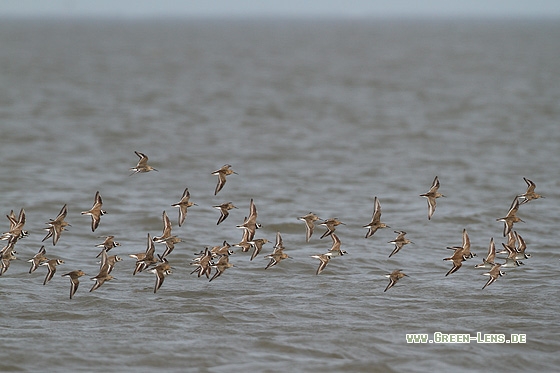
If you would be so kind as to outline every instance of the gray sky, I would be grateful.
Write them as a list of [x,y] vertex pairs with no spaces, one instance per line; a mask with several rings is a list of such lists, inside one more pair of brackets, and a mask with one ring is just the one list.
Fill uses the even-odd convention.
[[131,17],[172,16],[319,16],[342,16],[346,17],[363,16],[506,16],[525,16],[536,17],[545,16],[560,17],[560,0],[345,0],[181,0],[0,0],[0,16],[108,16]]

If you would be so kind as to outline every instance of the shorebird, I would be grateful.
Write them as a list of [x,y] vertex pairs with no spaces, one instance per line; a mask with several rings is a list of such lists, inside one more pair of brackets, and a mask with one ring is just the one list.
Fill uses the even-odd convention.
[[488,250],[488,254],[487,254],[486,258],[483,259],[483,263],[475,265],[475,268],[491,268],[493,267],[495,263],[494,264],[496,253],[496,251],[494,242],[493,238],[491,238]]
[[213,172],[212,171],[212,175],[217,175],[218,177],[218,181],[217,186],[216,186],[214,195],[218,195],[216,194],[222,189],[226,182],[226,176],[233,174],[238,174],[231,169],[231,165],[227,164],[226,164],[219,169]]
[[461,255],[466,259],[470,259],[477,255],[473,253],[470,251],[471,243],[470,245],[470,240],[466,229],[463,229],[462,236],[462,246],[458,247],[447,247],[447,249],[455,250],[457,249],[461,250]]
[[440,188],[440,183],[438,177],[436,176],[429,191],[427,193],[421,194],[420,195],[421,197],[425,197],[427,198],[428,206],[428,219],[430,220],[435,211],[436,207],[436,199],[440,197],[444,197],[446,196],[438,192],[439,186]]
[[503,221],[504,223],[504,228],[503,235],[504,237],[510,232],[512,228],[514,223],[520,222],[524,222],[523,220],[516,216],[516,214],[519,208],[519,201],[517,197],[518,196],[516,196],[513,201],[507,214],[505,217],[496,219],[498,221]]
[[333,233],[331,235],[332,241],[332,245],[330,249],[326,254],[327,255],[331,257],[342,256],[348,253],[344,250],[341,250],[341,242],[337,235]]
[[377,197],[376,195],[374,198],[374,209],[371,221],[366,225],[362,226],[369,229],[365,236],[366,239],[371,236],[380,228],[383,228],[390,227],[384,223],[380,221],[381,215],[381,208],[380,203]]
[[96,281],[96,282],[89,291],[92,292],[99,288],[101,286],[107,281],[114,279],[114,277],[113,276],[109,274],[110,269],[109,265],[106,265],[102,266],[99,272],[96,276],[91,278],[92,281]]
[[121,245],[120,244],[119,242],[114,241],[114,236],[112,235],[108,235],[110,236],[105,236],[105,240],[101,243],[97,245],[94,246],[102,248],[102,251],[95,257],[97,258],[101,256],[103,251],[107,252],[114,248]]
[[313,233],[314,229],[314,222],[318,220],[320,220],[320,218],[312,212],[309,212],[307,215],[299,217],[297,219],[305,222],[306,226],[306,242],[309,242],[309,240]]
[[394,286],[397,282],[397,281],[406,276],[408,277],[409,276],[404,273],[403,273],[401,269],[397,269],[386,275],[384,276],[389,278],[389,283],[385,289],[384,292],[385,292],[390,288]]
[[237,227],[248,231],[247,237],[247,241],[252,241],[254,237],[256,229],[263,227],[257,222],[257,217],[258,215],[256,206],[252,198],[250,201],[250,211],[249,216],[245,218],[245,221],[240,225],[235,226]]
[[108,273],[110,274],[112,271],[114,267],[116,262],[119,262],[123,260],[118,256],[116,255],[108,256],[108,255],[106,250],[103,250],[101,254],[100,269],[106,266],[108,266]]
[[0,251],[0,276],[4,274],[8,269],[11,261],[17,259],[16,254],[16,253],[13,249],[13,248],[15,244],[13,241],[12,243],[10,243],[4,248]]
[[162,256],[162,259],[166,257],[174,250],[176,242],[177,243],[182,242],[182,239],[177,237],[178,236],[170,236],[164,240],[164,242],[166,246],[166,248]]
[[135,151],[135,154],[140,158],[136,166],[131,168],[130,167],[130,171],[135,171],[128,176],[131,176],[137,173],[143,173],[151,171],[158,171],[158,170],[147,164],[148,158],[145,154]]
[[70,279],[71,284],[70,293],[70,298],[71,300],[73,296],[77,290],[79,285],[79,277],[86,275],[82,270],[75,270],[68,273],[62,275],[62,277],[69,277]]
[[233,246],[242,248],[242,252],[247,252],[251,248],[251,244],[249,241],[250,230],[244,229],[241,241],[238,243],[233,245]]
[[165,243],[166,240],[171,237],[172,225],[170,220],[168,216],[165,211],[163,211],[162,216],[163,226],[162,235],[160,236],[154,236],[153,238],[154,242],[161,243]]
[[212,266],[211,258],[212,260],[212,255],[209,249],[205,248],[204,252],[200,254],[200,256],[194,259],[191,265],[198,266],[190,274],[197,272],[198,277],[204,274],[208,279],[211,272]]
[[530,201],[536,199],[543,198],[545,197],[541,195],[536,193],[535,190],[536,186],[534,182],[524,177],[523,178],[527,185],[527,189],[525,193],[517,196],[517,197],[522,199],[521,203],[519,204],[524,204]]
[[106,213],[106,211],[102,210],[102,205],[103,203],[99,191],[97,191],[94,198],[94,202],[93,206],[90,210],[81,212],[82,215],[91,215],[91,228],[93,233],[98,227],[100,222],[100,217]]
[[215,208],[220,210],[221,214],[220,218],[218,219],[217,224],[218,225],[226,219],[229,215],[229,210],[233,209],[238,207],[234,206],[232,202],[227,202],[220,205],[212,206]]
[[44,244],[39,250],[34,256],[34,257],[28,260],[28,262],[32,263],[30,268],[29,273],[33,273],[38,267],[40,265],[50,259],[45,256],[46,254],[46,250]]
[[277,264],[284,259],[290,258],[289,257],[289,256],[283,252],[284,248],[283,243],[283,241],[281,237],[280,232],[277,232],[276,238],[276,242],[275,244],[273,253],[266,256],[264,257],[271,260],[265,268],[266,269]]
[[225,255],[232,255],[234,252],[230,249],[231,245],[224,240],[222,245],[213,247],[210,251],[212,255],[213,258],[219,257]]
[[463,255],[463,248],[461,247],[456,247],[454,252],[452,256],[447,258],[442,259],[445,261],[452,261],[453,263],[453,267],[447,272],[445,276],[447,276],[455,272],[462,266],[462,262],[466,260],[466,259]]
[[341,224],[344,225],[346,224],[338,220],[338,218],[331,218],[326,220],[325,219],[322,223],[318,224],[327,227],[327,231],[320,237],[321,239],[327,236],[332,234],[335,230],[337,226]]
[[172,273],[172,269],[167,259],[163,258],[162,259],[162,263],[159,264],[149,271],[150,272],[155,274],[156,276],[156,282],[154,288],[154,293],[158,292],[157,291],[162,285],[166,276]]
[[57,216],[53,221],[51,218],[50,222],[46,223],[50,227],[44,230],[48,230],[48,234],[43,238],[42,243],[46,240],[51,237],[53,237],[53,245],[56,245],[59,239],[61,234],[65,229],[66,226],[72,226],[64,220],[66,218],[67,212],[67,205],[65,204],[62,208]]
[[43,285],[46,285],[52,278],[56,272],[56,267],[59,265],[64,263],[64,261],[60,259],[51,259],[46,262],[45,262],[40,265],[44,265],[48,267],[48,271],[44,280]]
[[527,247],[527,246],[524,240],[518,233],[514,231],[514,234],[518,243],[518,245],[516,249],[517,253],[517,254],[514,259],[520,260],[521,259],[527,259],[531,257],[531,254],[525,252]]
[[216,269],[216,272],[209,281],[210,282],[221,275],[225,270],[234,266],[233,264],[229,263],[229,257],[228,255],[224,255],[219,258],[218,263],[212,264],[211,263],[211,267]]
[[262,249],[263,245],[269,242],[267,239],[255,239],[251,241],[248,242],[252,245],[253,249],[254,249],[250,259],[251,261],[259,254]]
[[187,209],[192,206],[197,206],[197,204],[190,201],[190,194],[188,188],[186,188],[183,193],[182,197],[180,201],[171,205],[173,207],[178,207],[179,209],[179,214],[178,223],[179,227],[181,227],[185,220],[187,215]]
[[502,264],[502,267],[515,267],[525,264],[519,260],[525,258],[524,252],[523,254],[522,254],[517,251],[515,247],[510,246],[504,243],[502,243],[502,245],[507,252],[507,255],[506,262]]
[[151,238],[149,232],[147,235],[147,250],[143,253],[129,255],[129,256],[137,259],[136,265],[133,274],[134,275],[139,272],[141,272],[145,269],[154,264],[158,262],[154,255],[155,253],[155,247],[154,242]]
[[318,269],[317,267],[316,275],[320,274],[325,268],[329,262],[331,258],[331,256],[326,254],[321,254],[319,255],[313,255],[310,257],[315,258],[320,260],[320,263]]
[[394,231],[394,233],[397,233],[397,237],[392,241],[387,242],[395,245],[394,249],[389,256],[390,257],[395,254],[405,245],[409,243],[413,243],[413,242],[406,238],[405,239],[406,232],[402,231]]
[[26,220],[26,216],[23,207],[20,211],[18,218],[15,214],[11,209],[10,214],[6,215],[10,223],[10,228],[8,232],[3,233],[0,239],[15,243],[21,238],[28,236],[28,231],[23,230]]
[[500,270],[500,269],[502,265],[500,264],[494,264],[490,271],[487,273],[482,274],[485,275],[491,276],[490,277],[486,283],[482,288],[483,289],[497,280],[497,278],[502,276],[506,274],[506,273]]

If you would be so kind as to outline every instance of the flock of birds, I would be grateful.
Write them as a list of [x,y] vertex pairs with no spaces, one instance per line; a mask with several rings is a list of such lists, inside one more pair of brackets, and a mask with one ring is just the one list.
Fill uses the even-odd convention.
[[[490,269],[485,275],[489,277],[482,290],[505,274],[501,268],[522,266],[521,260],[529,258],[523,238],[512,228],[516,222],[524,222],[516,215],[520,206],[533,200],[544,197],[535,192],[535,183],[524,177],[527,186],[526,192],[515,197],[506,216],[496,220],[504,223],[503,235],[507,238],[507,242],[502,244],[504,250],[497,252],[492,238],[489,245],[488,254],[475,268]],[[269,241],[263,238],[255,238],[256,230],[262,226],[257,220],[258,214],[253,199],[250,200],[249,214],[242,224],[236,226],[244,231],[239,243],[231,245],[224,241],[222,245],[204,249],[194,257],[191,263],[195,268],[191,273],[200,277],[205,275],[210,282],[222,275],[227,269],[234,266],[228,259],[233,252],[232,247],[238,247],[245,253],[252,249],[251,262]],[[137,260],[132,275],[145,271],[156,274],[154,293],[161,287],[166,276],[172,273],[173,269],[167,259],[178,243],[183,241],[172,233],[172,224],[165,210],[162,215],[163,230],[161,235],[152,237],[148,232],[146,250],[129,256]],[[332,259],[347,254],[341,247],[341,242],[335,232],[337,226],[346,224],[336,218],[322,219],[312,212],[297,218],[305,223],[306,231],[306,243],[310,240],[316,224],[327,228],[320,238],[331,236],[332,246],[326,253],[310,256],[320,261],[315,275],[320,274]],[[17,217],[12,209],[7,216],[11,228],[0,236],[0,240],[6,240],[7,244],[0,252],[0,277],[8,270],[11,261],[16,258],[15,244],[29,234],[24,228],[26,218],[23,207]],[[90,279],[96,281],[89,291],[94,291],[113,278],[111,273],[116,263],[122,260],[118,255],[108,255],[110,250],[120,245],[112,235],[104,237],[104,241],[96,246],[102,249],[97,256],[100,260],[99,273]],[[453,250],[453,255],[442,260],[452,261],[453,265],[445,276],[452,274],[461,268],[463,262],[476,256],[470,249],[470,242],[467,230],[463,229],[462,246],[447,248]],[[32,265],[28,273],[33,273],[39,266],[47,266],[47,271],[43,284],[44,286],[55,276],[57,266],[65,262],[61,259],[47,257],[44,245],[29,261]],[[47,222],[47,234],[42,241],[52,238],[52,245],[56,245],[66,227],[71,225],[66,222],[67,208],[65,204],[56,217]],[[98,228],[101,218],[106,212],[102,208],[103,202],[100,194],[97,190],[92,208],[80,214],[91,217],[91,228],[93,233]],[[376,196],[374,202],[374,209],[371,221],[363,227],[368,229],[365,238],[371,237],[379,229],[390,227],[381,220],[381,204]],[[285,253],[281,233],[277,232],[273,252],[264,258],[271,259],[264,269],[271,268],[290,256]],[[427,198],[429,221],[435,212],[437,199],[445,196],[439,192],[440,182],[436,176],[429,191],[419,196]],[[181,227],[185,222],[188,208],[196,204],[190,201],[190,193],[186,187],[179,202],[170,205],[179,209],[178,226]],[[217,195],[226,183],[226,177],[237,173],[227,164],[211,173],[219,178],[213,195]],[[137,166],[130,168],[132,175],[157,170],[148,164],[148,158],[145,154],[135,151],[139,159]],[[75,295],[79,285],[79,279],[86,274],[81,270],[74,270],[61,276],[70,278],[70,300]],[[412,243],[403,231],[395,231],[397,237],[388,243],[396,245],[388,257],[398,253],[405,244]],[[230,201],[213,207],[221,211],[217,225],[227,219],[230,210],[236,207]],[[406,275],[400,268],[388,274],[389,282],[384,291],[392,287]],[[165,252],[156,255],[155,250],[155,243],[165,244]],[[496,263],[496,254],[506,254],[505,263]]]

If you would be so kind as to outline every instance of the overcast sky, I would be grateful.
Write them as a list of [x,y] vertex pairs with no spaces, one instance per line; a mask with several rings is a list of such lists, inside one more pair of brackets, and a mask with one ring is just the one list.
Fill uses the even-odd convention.
[[536,17],[545,16],[560,17],[560,0],[171,0],[170,0],[0,0],[0,16],[106,16],[129,17],[174,16],[323,16],[331,17],[336,16],[352,17],[357,16],[489,16],[523,16]]

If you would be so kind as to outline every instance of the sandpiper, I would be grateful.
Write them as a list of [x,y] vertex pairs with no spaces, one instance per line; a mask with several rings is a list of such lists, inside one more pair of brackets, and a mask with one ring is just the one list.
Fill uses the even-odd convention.
[[162,258],[164,258],[168,256],[174,249],[176,243],[182,242],[182,239],[177,237],[178,236],[171,236],[164,240],[164,242],[166,246],[166,248],[162,256]]
[[305,222],[306,226],[306,242],[309,242],[309,240],[313,233],[314,229],[314,222],[321,219],[318,216],[312,212],[309,212],[308,214],[297,218],[297,219]]
[[60,259],[51,259],[46,262],[45,262],[40,265],[44,265],[48,267],[48,271],[44,280],[43,285],[46,285],[52,278],[56,272],[56,266],[57,266],[64,263],[64,261]]
[[62,275],[62,277],[69,277],[70,279],[71,285],[70,294],[70,298],[71,300],[73,296],[77,290],[79,285],[79,277],[86,275],[82,270],[75,270],[68,273]]
[[81,212],[82,215],[91,215],[91,228],[93,233],[98,227],[100,222],[100,217],[106,213],[106,211],[102,210],[102,206],[103,202],[98,190],[95,195],[93,207],[90,210]]
[[165,243],[165,240],[172,236],[171,233],[172,229],[172,225],[170,220],[168,216],[164,210],[162,214],[163,226],[162,235],[160,236],[154,236],[153,238],[154,242],[161,243]]
[[178,226],[181,227],[185,220],[187,215],[187,209],[192,206],[197,206],[197,204],[190,201],[190,193],[188,189],[189,188],[186,188],[183,193],[182,197],[180,201],[171,205],[173,207],[178,207],[179,211]]
[[40,265],[50,259],[45,256],[46,254],[46,250],[44,244],[39,250],[35,255],[33,255],[35,256],[27,261],[31,263],[31,269],[30,267],[29,273],[33,273],[38,267]]
[[315,258],[320,260],[320,263],[318,269],[317,267],[316,275],[320,274],[325,268],[329,262],[331,258],[331,256],[326,254],[321,254],[319,255],[313,255],[310,257]]
[[149,271],[150,272],[155,274],[156,276],[156,282],[154,288],[154,293],[158,292],[157,291],[162,285],[166,276],[172,273],[172,270],[170,265],[167,259],[163,258],[162,259],[162,263],[159,264]]
[[258,238],[248,242],[252,245],[253,249],[254,249],[250,259],[251,261],[259,254],[262,249],[263,245],[269,242],[267,239],[263,238]]
[[496,251],[494,242],[493,238],[491,238],[488,250],[488,253],[486,257],[487,258],[483,258],[483,263],[475,265],[475,268],[491,268],[493,267],[495,263],[494,264],[496,253]]
[[523,178],[527,185],[527,189],[525,193],[517,196],[518,198],[522,198],[520,204],[524,204],[530,201],[536,199],[543,198],[545,197],[541,195],[536,193],[535,190],[536,186],[534,182],[524,177]]
[[220,205],[216,205],[212,207],[219,209],[221,213],[220,217],[217,222],[217,226],[218,225],[226,219],[229,215],[229,210],[233,209],[238,207],[234,206],[232,202],[227,202]]
[[462,262],[466,260],[463,254],[463,248],[461,247],[456,247],[454,252],[452,256],[447,258],[442,259],[445,261],[452,261],[453,263],[453,267],[447,272],[445,276],[447,276],[455,272],[462,266]]
[[139,272],[141,272],[153,264],[157,263],[157,260],[154,255],[155,253],[155,247],[154,242],[151,238],[149,232],[147,235],[147,248],[144,253],[134,254],[129,256],[137,259],[137,260],[133,274],[134,275]]
[[251,244],[249,241],[250,230],[244,229],[241,241],[238,243],[233,245],[233,246],[242,248],[242,252],[247,252],[251,248]]
[[514,223],[520,222],[524,222],[523,220],[516,216],[516,214],[519,208],[519,201],[517,197],[518,196],[516,196],[513,201],[509,210],[506,216],[505,217],[496,219],[498,221],[503,221],[504,223],[504,228],[503,235],[504,237],[510,232],[512,228]]
[[212,255],[209,249],[205,248],[204,252],[200,254],[200,256],[194,259],[191,265],[195,265],[197,267],[190,274],[197,272],[198,277],[200,277],[205,274],[208,279],[211,272],[212,266],[211,258],[212,260]]
[[49,228],[45,228],[45,230],[48,230],[48,234],[43,238],[42,242],[46,240],[52,236],[53,238],[53,245],[56,245],[59,239],[61,234],[65,229],[66,226],[72,226],[64,220],[66,218],[67,212],[67,205],[65,204],[60,211],[56,218],[45,224],[49,225]]
[[342,256],[348,253],[344,250],[341,250],[341,242],[337,235],[333,233],[331,235],[332,241],[332,245],[330,249],[330,250],[325,254],[331,257],[332,257]]
[[409,243],[414,243],[405,237],[406,233],[405,231],[394,231],[394,233],[397,233],[397,237],[394,240],[387,242],[395,245],[394,249],[389,256],[390,257],[395,254],[405,245]]
[[222,274],[225,270],[234,266],[233,264],[229,263],[229,256],[227,255],[222,255],[216,263],[211,265],[211,267],[216,269],[216,273],[210,278],[209,282],[218,277]]
[[367,238],[373,235],[378,229],[383,228],[390,227],[384,223],[380,221],[381,215],[381,208],[380,203],[376,195],[374,198],[374,209],[371,221],[366,225],[362,226],[365,228],[368,228],[368,232],[366,233],[365,238]]
[[103,266],[102,266],[99,272],[96,276],[91,278],[92,281],[96,281],[96,283],[94,284],[90,290],[90,292],[92,292],[99,288],[101,286],[107,281],[114,279],[114,277],[108,273],[110,269],[109,265],[105,265]]
[[466,259],[470,259],[477,255],[473,253],[470,250],[471,245],[467,230],[463,228],[462,237],[462,246],[458,247],[447,247],[447,249],[455,250],[457,249],[461,250],[461,255]]
[[486,283],[482,288],[483,289],[497,280],[497,278],[507,274],[499,269],[503,266],[500,264],[494,264],[490,271],[487,273],[482,274],[485,275],[491,276],[490,277]]
[[389,278],[389,283],[385,289],[384,292],[385,292],[390,288],[394,286],[397,282],[397,281],[406,276],[408,277],[409,276],[404,273],[403,273],[401,269],[397,269],[386,275],[384,276]]
[[320,237],[321,239],[327,236],[332,234],[335,230],[337,226],[341,224],[344,225],[346,224],[338,220],[338,218],[331,218],[326,220],[325,219],[322,223],[318,224],[327,227],[327,231]]
[[216,194],[222,189],[226,182],[226,176],[233,174],[238,174],[231,169],[231,165],[227,164],[223,165],[220,169],[213,172],[212,171],[212,175],[217,175],[218,177],[218,181],[217,186],[216,186],[214,195],[218,195]]
[[137,173],[143,173],[151,171],[158,171],[158,170],[147,164],[148,158],[145,154],[135,151],[135,154],[140,158],[136,166],[131,168],[130,167],[130,171],[135,171],[128,176],[131,176]]
[[289,256],[283,252],[284,248],[283,243],[283,241],[281,237],[280,232],[277,232],[276,238],[276,242],[274,248],[273,253],[266,256],[264,257],[271,260],[265,268],[266,269],[273,266],[277,264],[284,259],[290,258],[289,257]]
[[428,219],[430,220],[434,213],[436,208],[436,199],[440,197],[444,197],[446,196],[438,192],[439,186],[440,188],[440,183],[438,177],[436,176],[429,191],[427,193],[421,194],[419,195],[427,198],[428,206]]
[[120,242],[114,241],[114,235],[104,236],[105,240],[101,243],[94,246],[102,248],[102,251],[95,257],[99,257],[101,256],[103,251],[107,252],[114,248],[118,246],[120,246]]

